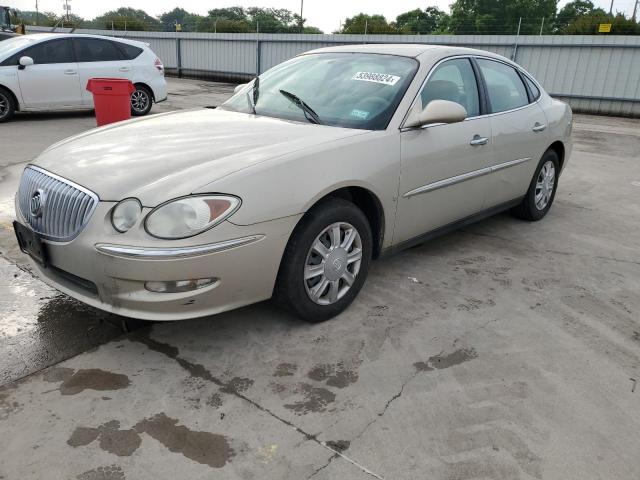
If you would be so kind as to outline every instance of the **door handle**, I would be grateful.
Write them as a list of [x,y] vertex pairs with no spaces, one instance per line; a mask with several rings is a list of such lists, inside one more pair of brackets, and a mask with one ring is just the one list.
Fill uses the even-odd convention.
[[128,72],[132,69],[129,67],[122,67],[118,70],[121,72]]
[[67,70],[65,70],[64,73],[66,75],[73,75],[77,74],[77,70],[69,69]]
[[484,145],[488,143],[489,139],[486,137],[480,137],[479,135],[475,135],[471,141],[470,140],[470,145],[475,146]]
[[532,128],[533,131],[537,133],[537,132],[541,132],[545,130],[547,126],[546,124],[541,124],[538,122],[536,122]]

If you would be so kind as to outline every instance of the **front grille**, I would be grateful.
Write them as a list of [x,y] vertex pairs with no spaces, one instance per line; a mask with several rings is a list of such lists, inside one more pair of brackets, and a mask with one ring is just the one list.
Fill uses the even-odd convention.
[[36,233],[49,240],[62,242],[72,240],[81,232],[88,222],[99,201],[96,194],[74,183],[34,166],[29,166],[24,170],[18,192],[18,204],[24,219]]

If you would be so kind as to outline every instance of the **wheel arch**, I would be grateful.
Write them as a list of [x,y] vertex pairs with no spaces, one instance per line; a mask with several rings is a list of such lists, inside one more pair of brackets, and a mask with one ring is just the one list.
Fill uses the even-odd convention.
[[7,91],[12,98],[15,108],[16,111],[20,111],[20,103],[18,99],[16,94],[12,91],[12,89],[3,84],[0,84],[0,89]]
[[155,95],[154,91],[151,87],[151,86],[144,82],[140,81],[136,82],[133,82],[133,85],[136,86],[141,86],[146,88],[150,93],[152,98],[152,102],[155,102]]
[[550,145],[547,150],[550,150],[555,152],[558,156],[560,164],[560,171],[562,171],[564,165],[565,155],[565,147],[562,141],[558,140],[557,140]]
[[329,198],[340,198],[355,204],[366,216],[372,231],[373,247],[373,258],[378,258],[381,252],[384,239],[385,225],[385,215],[382,203],[376,194],[363,186],[350,185],[336,188],[317,199],[311,204],[307,211],[313,208]]

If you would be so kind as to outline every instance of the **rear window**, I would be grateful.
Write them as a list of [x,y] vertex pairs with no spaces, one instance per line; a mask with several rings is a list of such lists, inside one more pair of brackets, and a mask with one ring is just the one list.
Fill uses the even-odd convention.
[[478,59],[477,61],[485,81],[493,113],[515,109],[527,105],[529,102],[526,89],[520,77],[514,68],[503,63],[495,61],[482,59]]
[[126,59],[132,60],[138,57],[143,51],[143,49],[132,45],[118,42],[117,44],[120,49],[123,53]]
[[80,38],[78,39],[73,39],[77,60],[79,62],[90,62],[113,61],[124,60],[124,55],[114,42],[106,40],[90,38]]
[[537,100],[540,96],[540,91],[539,89],[531,79],[525,75],[523,75],[528,86],[531,92],[533,101]]

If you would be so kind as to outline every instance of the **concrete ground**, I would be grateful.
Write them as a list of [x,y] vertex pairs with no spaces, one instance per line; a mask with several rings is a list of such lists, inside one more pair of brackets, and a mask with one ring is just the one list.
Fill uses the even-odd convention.
[[[138,326],[135,332],[117,336],[118,320],[60,296],[29,275],[9,233],[0,238],[0,364],[6,383],[0,390],[0,478],[123,479],[189,478],[266,479],[620,479],[640,479],[640,349],[640,121],[576,115],[574,154],[562,178],[553,209],[541,223],[526,223],[503,214],[376,263],[358,300],[340,317],[320,325],[306,325],[266,302],[208,319]],[[0,172],[1,229],[8,230],[9,200],[22,164],[52,140],[91,127],[91,116],[23,118],[0,128],[3,161]],[[177,106],[218,101],[214,92],[171,101]],[[56,348],[68,348],[65,338],[78,343],[62,359],[90,346],[101,345],[48,368],[59,359]],[[171,91],[199,91],[198,82],[171,81]],[[55,348],[48,344],[47,329],[57,332]]]

